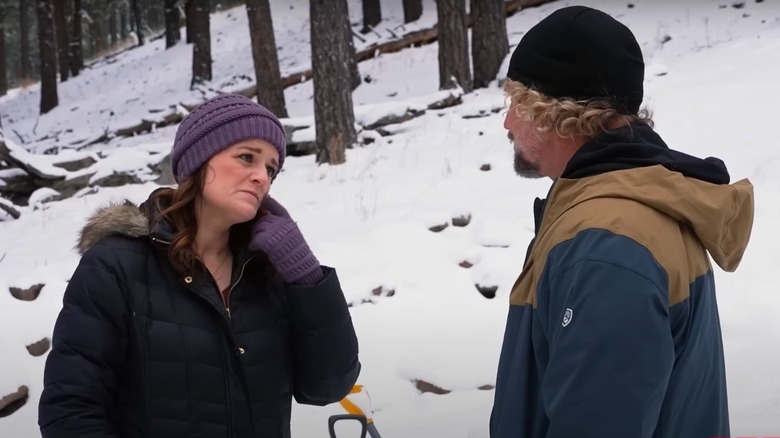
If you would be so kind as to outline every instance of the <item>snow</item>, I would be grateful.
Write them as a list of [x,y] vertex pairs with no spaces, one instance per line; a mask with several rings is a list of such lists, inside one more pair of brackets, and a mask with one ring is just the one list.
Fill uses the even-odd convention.
[[50,188],[44,187],[36,190],[29,197],[28,201],[30,206],[36,207],[45,202],[49,201],[58,196],[60,196],[60,192]]
[[163,144],[150,144],[144,145],[134,148],[125,148],[112,150],[103,152],[104,156],[101,160],[85,170],[95,172],[90,179],[90,183],[119,172],[125,172],[147,180],[152,180],[158,178],[152,172],[149,166],[159,163],[166,154],[170,152],[170,144],[165,143]]
[[[375,142],[347,151],[347,164],[315,166],[313,157],[289,157],[272,191],[298,222],[319,260],[338,269],[359,337],[363,369],[359,381],[371,395],[376,424],[383,437],[486,437],[494,390],[495,376],[507,309],[507,295],[521,269],[527,243],[533,235],[532,200],[547,193],[549,180],[523,180],[513,173],[511,148],[502,129],[505,98],[495,82],[490,88],[463,95],[461,106],[426,112],[413,120],[384,128],[391,136],[362,131]],[[780,189],[780,154],[771,127],[776,124],[775,96],[779,96],[780,1],[748,2],[739,10],[729,2],[710,0],[638,0],[628,3],[605,0],[581,0],[616,16],[636,33],[647,61],[646,104],[653,110],[657,130],[671,146],[697,156],[718,156],[728,164],[733,180],[749,177],[757,190],[753,239],[736,273],[715,272],[727,364],[732,435],[780,435],[780,297],[773,273],[780,258],[780,203],[772,201]],[[195,91],[189,91],[190,47],[182,44],[168,51],[159,39],[98,64],[60,85],[60,107],[38,118],[39,86],[13,90],[0,99],[0,112],[6,133],[17,132],[25,141],[7,141],[15,151],[47,171],[75,175],[52,164],[90,155],[101,160],[80,172],[99,178],[117,171],[136,171],[143,184],[85,190],[68,199],[44,203],[46,208],[19,207],[21,219],[0,221],[0,394],[10,393],[23,384],[30,388],[30,400],[20,411],[0,420],[1,436],[35,436],[44,357],[31,357],[24,346],[50,336],[67,281],[79,260],[72,247],[85,218],[98,206],[125,198],[140,203],[156,186],[147,168],[168,153],[176,127],[164,127],[146,135],[117,139],[75,151],[74,145],[102,135],[106,129],[154,118],[210,95],[224,83],[234,90],[250,84],[253,77],[245,10],[237,8],[212,15],[215,80]],[[357,123],[366,126],[389,113],[402,114],[410,107],[422,108],[439,97],[436,43],[361,62],[361,76],[372,78],[353,92]],[[303,0],[271,1],[283,75],[309,68],[308,4]],[[397,34],[426,27],[435,23],[435,4],[425,0],[423,19],[402,29],[401,2],[383,0],[383,21],[376,31],[354,41],[358,50]],[[309,127],[293,134],[296,140],[314,139],[311,80],[285,90],[290,117],[284,124]],[[294,405],[293,436],[326,437],[327,417],[344,411],[336,404],[324,408]],[[512,48],[529,26],[569,1],[559,1],[516,14],[508,20]],[[46,284],[35,302],[18,301],[6,292],[10,286],[26,288],[37,283]],[[420,379],[452,392],[442,395],[419,392],[412,381]],[[484,298],[475,285],[497,286],[495,299]],[[360,1],[349,0],[353,25],[360,21]],[[471,214],[471,222],[463,228],[452,225],[453,218]],[[59,155],[32,155],[54,146],[62,147]],[[446,229],[433,233],[428,227],[447,223]],[[36,192],[39,201],[53,193]]]

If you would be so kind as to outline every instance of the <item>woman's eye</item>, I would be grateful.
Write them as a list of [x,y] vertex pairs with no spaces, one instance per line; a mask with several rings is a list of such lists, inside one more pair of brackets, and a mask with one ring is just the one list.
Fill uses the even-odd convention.
[[249,163],[253,162],[253,158],[252,154],[242,154],[238,156],[240,159]]
[[271,166],[267,166],[266,168],[268,176],[273,179],[277,174],[277,172],[278,172],[276,168]]

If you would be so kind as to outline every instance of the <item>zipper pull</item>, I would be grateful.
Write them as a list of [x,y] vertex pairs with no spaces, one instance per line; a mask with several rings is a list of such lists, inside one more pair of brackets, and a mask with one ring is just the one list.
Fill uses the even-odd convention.
[[231,319],[232,318],[230,309],[229,307],[225,307],[228,319]]

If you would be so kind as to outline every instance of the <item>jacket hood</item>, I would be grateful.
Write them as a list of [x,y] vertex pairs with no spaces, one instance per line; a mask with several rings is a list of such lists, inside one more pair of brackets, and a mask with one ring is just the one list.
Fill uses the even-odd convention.
[[601,134],[582,145],[569,162],[562,176],[564,178],[582,178],[616,170],[624,170],[650,166],[660,165],[671,171],[680,173],[688,177],[715,184],[729,184],[730,176],[724,162],[716,157],[699,158],[669,148],[657,133],[649,126],[643,123],[636,123]]
[[571,160],[563,176],[554,183],[550,198],[555,200],[545,215],[554,220],[574,205],[595,198],[625,198],[637,201],[691,227],[714,260],[723,270],[731,272],[737,268],[747,247],[752,230],[754,210],[754,194],[752,185],[746,178],[729,185],[729,175],[722,161],[715,158],[701,159],[669,149],[649,127],[633,125],[597,137],[584,145]]
[[118,203],[111,203],[98,209],[87,219],[87,223],[80,232],[76,248],[79,254],[83,255],[89,248],[105,238],[115,235],[121,235],[133,238],[148,236],[150,232],[150,223],[148,218],[139,207],[128,200]]
[[111,203],[99,208],[87,219],[87,223],[81,230],[76,248],[81,256],[92,246],[101,240],[114,235],[119,235],[131,238],[137,238],[147,236],[162,243],[168,243],[172,241],[175,234],[173,225],[162,217],[153,199],[158,192],[167,189],[163,187],[154,190],[144,202],[138,205],[128,200],[116,203]]

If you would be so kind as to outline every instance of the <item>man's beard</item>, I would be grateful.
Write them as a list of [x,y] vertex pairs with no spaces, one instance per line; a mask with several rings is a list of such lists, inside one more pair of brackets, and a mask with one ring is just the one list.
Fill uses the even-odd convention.
[[521,152],[515,151],[514,158],[514,169],[517,174],[522,177],[532,179],[537,179],[543,177],[540,172],[538,165],[529,161],[523,156]]
[[525,178],[534,179],[542,178],[543,176],[540,171],[538,164],[531,162],[525,157],[514,142],[514,138],[511,133],[508,133],[508,139],[512,142],[514,153],[514,169],[517,175]]

